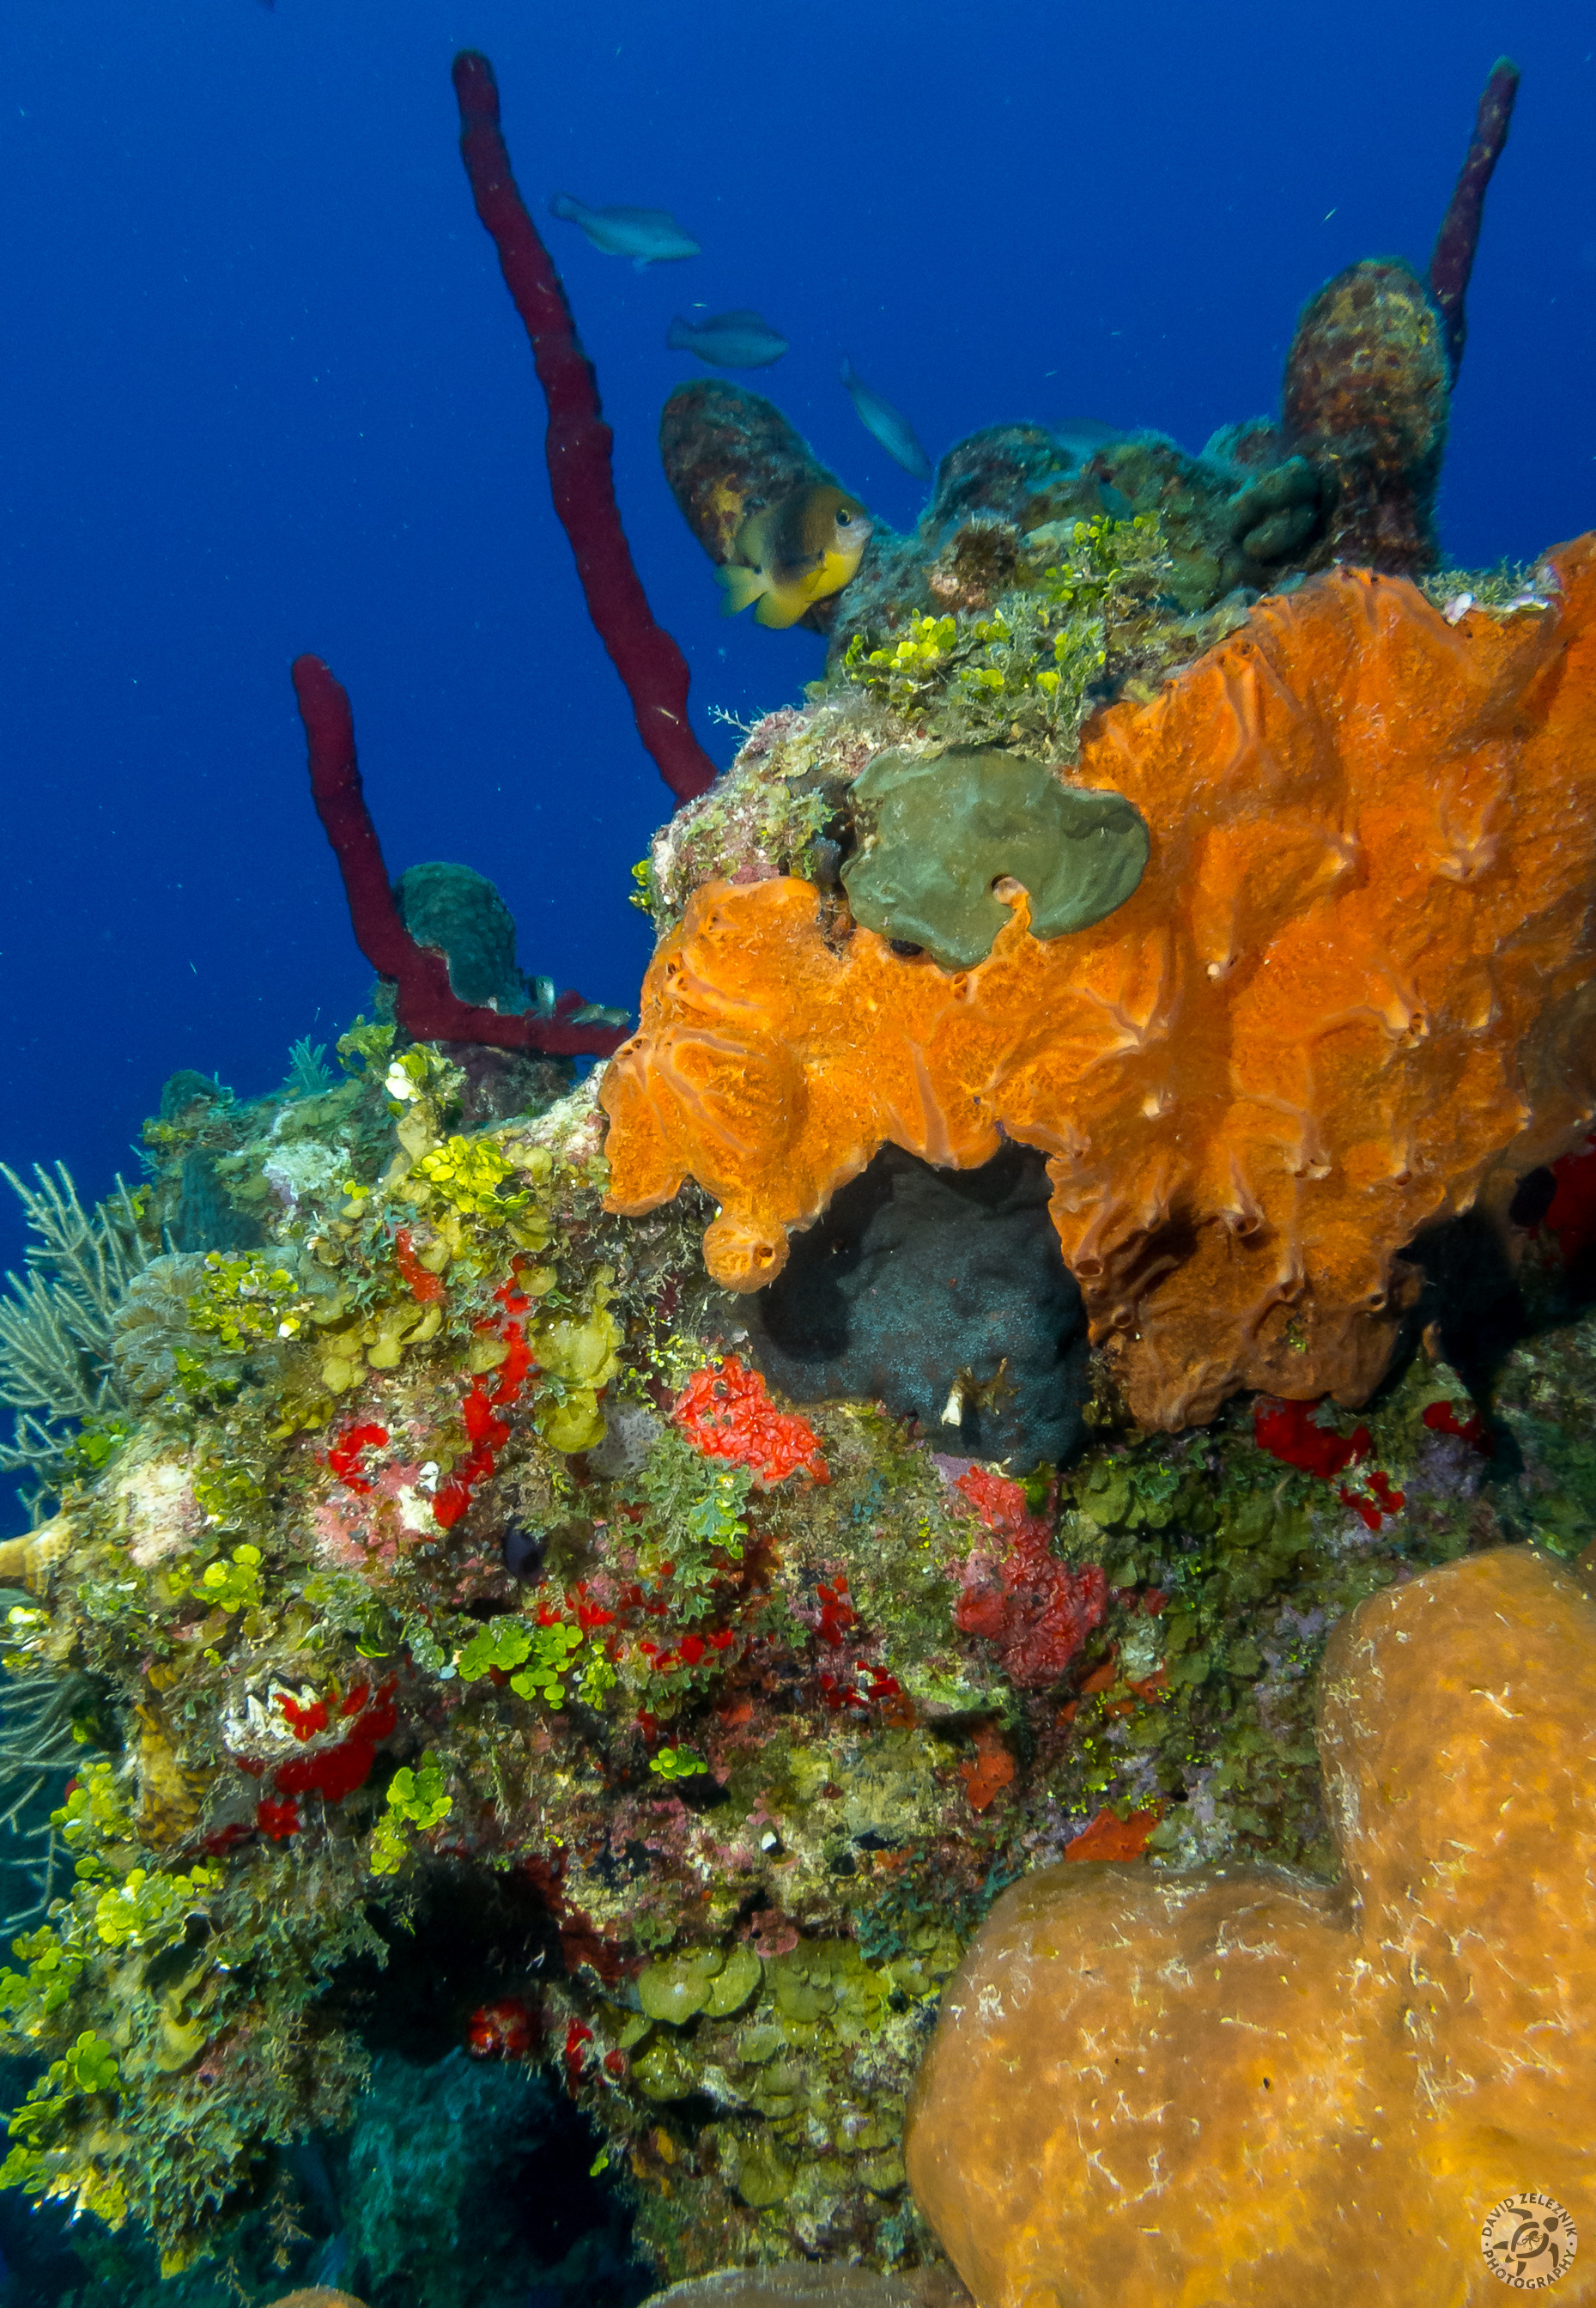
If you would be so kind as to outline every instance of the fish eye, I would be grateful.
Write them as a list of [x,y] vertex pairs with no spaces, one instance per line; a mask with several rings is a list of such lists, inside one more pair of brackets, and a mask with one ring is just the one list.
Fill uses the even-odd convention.
[[837,523],[838,527],[845,528],[851,525],[852,517],[845,510],[838,512],[837,516]]

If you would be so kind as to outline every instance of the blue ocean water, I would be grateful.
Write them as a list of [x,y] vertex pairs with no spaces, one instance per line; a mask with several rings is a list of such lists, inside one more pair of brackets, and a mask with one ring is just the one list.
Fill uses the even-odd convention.
[[[304,649],[325,655],[353,695],[365,775],[390,867],[451,857],[493,877],[519,920],[522,964],[600,1001],[631,1003],[649,949],[627,874],[669,804],[585,611],[543,469],[543,409],[527,347],[459,167],[449,62],[468,43],[493,56],[517,173],[558,261],[615,431],[619,497],[643,582],[691,660],[698,732],[718,762],[736,742],[710,708],[744,718],[788,700],[822,667],[819,640],[722,620],[708,565],[672,504],[654,447],[660,403],[699,364],[664,348],[673,314],[757,306],[793,349],[753,377],[880,517],[907,527],[922,493],[861,429],[837,375],[844,356],[905,411],[933,457],[975,426],[1016,417],[1152,425],[1195,450],[1219,424],[1273,410],[1294,315],[1321,280],[1361,255],[1428,256],[1492,59],[1507,48],[1524,72],[1509,149],[1491,188],[1440,506],[1445,550],[1465,565],[1526,556],[1596,523],[1596,225],[1587,196],[1596,142],[1596,35],[1587,9],[1416,0],[1405,6],[1089,9],[1037,0],[764,7],[743,0],[528,9],[522,0],[58,0],[0,15],[1,801],[6,900],[0,917],[0,1159],[68,1163],[87,1200],[106,1192],[172,1071],[195,1066],[251,1094],[282,1078],[295,1038],[333,1041],[371,986],[309,795],[287,663]],[[641,276],[545,215],[552,193],[672,209],[704,253]],[[22,1228],[0,1201],[0,1265],[16,1262]]]

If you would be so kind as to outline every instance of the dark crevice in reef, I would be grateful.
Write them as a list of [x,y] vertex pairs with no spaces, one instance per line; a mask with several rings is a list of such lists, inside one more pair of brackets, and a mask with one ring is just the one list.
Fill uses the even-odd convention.
[[1498,1369],[1532,1327],[1507,1247],[1499,1229],[1480,1213],[1472,1211],[1422,1230],[1403,1255],[1422,1271],[1423,1282],[1411,1321],[1415,1334],[1429,1331],[1476,1401],[1488,1403]]
[[[507,2269],[519,2268],[525,2282],[514,2297],[542,2308],[631,2308],[653,2282],[631,2247],[631,2213],[598,2161],[605,2140],[558,2080],[564,2020],[546,2008],[543,1988],[567,1972],[558,1919],[543,1888],[528,1876],[460,1865],[426,1867],[404,1922],[373,1912],[387,1956],[346,1965],[335,1977],[328,1999],[375,2056],[373,2077],[351,2133],[319,2138],[289,2153],[285,2163],[310,2236],[303,2274],[318,2275],[321,2253],[343,2252],[342,2281],[357,2278],[372,2308],[501,2308]],[[476,2060],[460,2048],[506,2030],[525,2032]],[[536,2068],[519,2054],[542,2053]]]
[[965,1171],[941,1170],[894,1147],[884,1148],[808,1231],[795,1236],[784,1274],[748,1303],[750,1350],[766,1376],[800,1403],[849,1397],[880,1399],[897,1416],[916,1420],[947,1451],[1029,1465],[1064,1459],[1078,1443],[1087,1378],[1085,1327],[1079,1291],[1065,1265],[1051,1219],[1044,1156],[1011,1143],[982,1167]]
[[[1401,1254],[1422,1273],[1422,1287],[1406,1325],[1413,1339],[1427,1332],[1479,1404],[1489,1406],[1501,1371],[1519,1344],[1574,1320],[1596,1296],[1596,1245],[1584,1244],[1552,1270],[1532,1258],[1521,1264],[1499,1227],[1476,1210],[1426,1227]],[[1541,1166],[1521,1178],[1507,1212],[1510,1227],[1532,1235],[1543,1225],[1558,1187],[1552,1169]],[[1498,1436],[1498,1447],[1510,1447],[1505,1430]]]
[[436,2060],[465,2039],[472,2012],[497,1997],[528,1994],[545,1978],[558,1977],[562,1970],[558,1924],[536,1885],[485,1868],[457,1865],[427,1869],[414,1907],[401,1925],[373,1911],[371,1918],[385,1942],[386,1960],[362,1959],[341,1967],[327,1999],[341,2022],[354,2029],[373,2053],[390,2051],[421,2063]]
[[[1557,1237],[1564,1247],[1559,1291],[1548,1307],[1549,1321],[1564,1322],[1596,1299],[1596,1239],[1583,1239],[1589,1230],[1581,1210],[1579,1219]],[[1514,1225],[1530,1229],[1537,1228],[1547,1219],[1559,1193],[1559,1178],[1551,1167],[1541,1166],[1521,1179],[1508,1214]],[[1570,1197],[1576,1209],[1589,1190],[1575,1184]]]

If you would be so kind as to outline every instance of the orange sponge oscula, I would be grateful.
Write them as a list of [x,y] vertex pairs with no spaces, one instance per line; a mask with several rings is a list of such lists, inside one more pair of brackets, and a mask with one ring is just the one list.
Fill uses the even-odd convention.
[[887,1141],[940,1166],[985,1162],[1008,1135],[1049,1153],[1054,1222],[1099,1343],[1108,1343],[1135,1417],[1154,1428],[1203,1422],[1238,1388],[1360,1403],[1384,1374],[1415,1274],[1399,1254],[1427,1222],[1509,1198],[1516,1176],[1576,1144],[1596,1107],[1596,540],[1585,538],[1549,558],[1540,607],[1444,615],[1412,583],[1342,568],[1257,606],[1246,625],[1143,703],[1120,702],[1089,725],[1068,784],[1124,796],[1150,830],[1149,862],[1134,894],[1100,922],[1043,942],[1029,933],[1024,892],[984,962],[948,972],[848,922],[811,884],[791,878],[703,887],[649,968],[639,1029],[605,1076],[612,1208],[642,1212],[694,1177],[722,1206],[704,1241],[711,1272],[731,1289],[758,1289],[784,1264],[787,1243]]

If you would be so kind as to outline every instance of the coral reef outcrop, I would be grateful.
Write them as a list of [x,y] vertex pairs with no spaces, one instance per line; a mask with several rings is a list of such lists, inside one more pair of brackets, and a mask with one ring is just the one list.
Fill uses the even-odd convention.
[[[1521,1484],[1449,1372],[1421,1358],[1345,1434],[1320,1408],[1227,1409],[1206,1435],[1135,1435],[1094,1402],[1076,1462],[1012,1475],[947,1450],[1007,1446],[1004,1432],[905,1424],[852,1394],[798,1412],[749,1369],[743,1300],[717,1293],[698,1260],[702,1205],[626,1221],[603,1213],[600,1115],[587,1088],[545,1115],[464,1136],[456,1071],[436,1051],[367,1025],[345,1037],[352,1078],[337,1090],[205,1114],[229,1191],[261,1215],[270,1249],[167,1270],[166,1390],[79,1437],[58,1517],[9,1549],[8,1653],[73,1709],[76,1782],[55,1818],[75,1880],[0,1976],[5,2038],[43,2071],[13,2119],[8,2183],[92,2211],[72,2234],[122,2254],[147,2223],[172,2268],[247,2243],[262,2203],[279,2205],[295,2272],[311,2281],[331,2233],[273,2143],[374,2123],[371,2060],[394,2045],[431,2070],[460,2044],[517,2071],[539,2060],[596,2134],[572,2171],[615,2175],[661,2276],[804,2253],[909,2271],[938,2255],[904,2180],[901,2117],[940,1990],[997,1893],[1029,1867],[1120,1855],[1141,1869],[1265,1861],[1323,1872],[1326,1821],[1307,1723],[1313,1666],[1337,1615],[1396,1579],[1532,1529],[1571,1558],[1590,1535],[1587,1475],[1537,1424],[1548,1369],[1559,1373],[1556,1417],[1579,1432],[1596,1359],[1583,1331],[1511,1361],[1501,1383],[1530,1470]],[[1048,1228],[1037,1154],[1009,1147],[990,1171],[919,1175],[974,1206],[1006,1169],[1028,1227]],[[149,1204],[167,1208],[191,1138],[153,1122]],[[310,1109],[328,1162],[294,1161],[292,1197],[277,1189],[286,1124]]]
[[1422,1227],[1481,1200],[1505,1209],[1517,1176],[1577,1142],[1592,1109],[1592,950],[1587,892],[1596,863],[1596,549],[1585,539],[1549,558],[1531,609],[1444,615],[1411,585],[1344,569],[1257,606],[1244,628],[1143,703],[1122,702],[1088,725],[1069,789],[1122,795],[1150,828],[1151,857],[1135,893],[1097,924],[1043,943],[1030,933],[1023,894],[985,962],[949,973],[842,917],[819,889],[794,877],[700,888],[645,981],[641,1029],[605,1074],[612,1209],[639,1213],[670,1199],[691,1175],[721,1206],[704,1239],[710,1272],[734,1291],[761,1288],[785,1263],[788,1229],[809,1225],[885,1142],[945,1167],[988,1161],[1006,1134],[1049,1152],[1054,1219],[1068,1262],[1139,1420],[1172,1428],[1206,1419],[1238,1387],[1361,1402],[1387,1367],[1412,1280],[1400,1254]]
[[[1423,280],[1399,258],[1354,263],[1325,285],[1301,314],[1286,362],[1279,421],[1259,418],[1221,427],[1195,456],[1152,429],[1010,422],[987,426],[954,445],[939,463],[930,501],[912,533],[897,537],[879,524],[854,581],[814,607],[802,622],[830,636],[834,668],[852,645],[948,609],[986,610],[1009,589],[1029,550],[1074,522],[1137,517],[1157,522],[1165,543],[1167,604],[1184,616],[1200,616],[1343,561],[1390,574],[1423,576],[1439,558],[1433,518],[1450,402],[1466,334],[1464,302],[1481,228],[1485,192],[1505,144],[1519,78],[1515,65],[1498,58],[1480,99],[1475,131]],[[667,478],[693,532],[718,566],[731,558],[742,518],[805,482],[832,478],[771,402],[717,381],[673,394],[661,424],[661,451]]]
[[[1398,260],[1354,264],[1324,286],[1301,314],[1287,358],[1279,422],[1258,418],[1221,427],[1196,455],[1154,430],[1093,428],[1094,438],[1029,422],[990,426],[955,444],[940,461],[928,504],[913,530],[900,537],[878,523],[852,581],[812,607],[802,622],[829,635],[833,671],[858,647],[879,643],[929,616],[991,611],[1022,577],[1028,559],[1043,565],[1077,523],[1137,521],[1156,526],[1165,551],[1160,581],[1165,616],[1199,619],[1344,560],[1392,575],[1423,575],[1437,562],[1433,509],[1446,441],[1450,391],[1446,325],[1420,280]],[[666,478],[692,530],[717,568],[734,558],[739,529],[749,515],[831,475],[769,400],[717,379],[683,386],[665,404],[659,438]]]
[[[1071,1914],[1181,1936],[1255,1900],[1307,1953],[1283,2023],[1295,2063],[1222,2028],[1227,1979],[1281,2011],[1273,1968],[1232,1932],[1215,1985],[1158,1981],[1179,2034],[1156,2056],[1186,2056],[1224,2087],[1200,2118],[1284,2138],[1314,2057],[1364,2131],[1331,2136],[1404,2239],[1389,2167],[1419,2163],[1428,2211],[1513,2140],[1583,2206],[1583,2138],[1547,2113],[1589,2096],[1589,1608],[1520,1551],[1596,1563],[1596,1254],[1590,1089],[1593,563],[1589,539],[1532,572],[1309,574],[1334,551],[1414,569],[1444,422],[1429,307],[1411,275],[1363,268],[1309,308],[1281,424],[1228,426],[1200,456],[1150,434],[996,425],[944,459],[927,516],[909,538],[877,531],[843,591],[815,606],[830,669],[801,706],[767,715],[715,778],[686,721],[686,664],[649,616],[614,507],[609,435],[550,260],[511,179],[485,60],[456,61],[464,151],[549,408],[556,506],[645,743],[682,804],[634,872],[659,934],[641,1032],[605,1078],[574,1073],[620,1040],[615,1014],[523,981],[490,884],[433,868],[395,895],[362,791],[348,699],[318,659],[296,667],[313,790],[359,943],[386,984],[328,1054],[297,1044],[279,1089],[250,1100],[185,1071],[144,1127],[145,1176],[86,1210],[64,1171],[22,1191],[38,1241],[0,1306],[0,1390],[36,1529],[1,1546],[0,1813],[12,1828],[0,2045],[14,2079],[0,2243],[25,2288],[48,2252],[82,2272],[70,2295],[263,2300],[346,2282],[382,2308],[632,2308],[650,2278],[703,2278],[699,2301],[958,2308],[966,2301],[907,2182],[903,2120],[939,2002],[997,1900],[1028,1876],[1051,1899],[1062,1874]],[[715,383],[675,397],[665,452],[680,500],[713,557],[794,495],[831,487],[785,419]],[[1170,2235],[1235,2222],[1241,2282],[1326,2165],[1317,2132],[1250,2225],[1251,2181],[1222,2154]],[[1480,194],[1506,123],[1501,68],[1437,247],[1436,292],[1454,365]],[[1046,2095],[981,2153],[1047,2153]],[[1334,1632],[1326,1778],[1311,1735],[1316,1672]],[[1464,1973],[1481,1946],[1509,1956],[1471,1999]],[[1369,1953],[1328,2020],[1335,1968]]]
[[[1223,2296],[1231,2308],[1343,2308],[1349,2296],[1454,2308],[1498,2296],[1479,2243],[1485,2213],[1528,2184],[1556,2199],[1583,2229],[1596,2213],[1596,2157],[1582,2113],[1596,2097],[1596,1813],[1583,1754],[1596,1698],[1596,1611],[1583,1583],[1525,1549],[1502,1549],[1437,1571],[1368,1601],[1335,1631],[1322,1670],[1319,1739],[1343,1874],[1334,1889],[1270,1871],[1156,1874],[1121,1865],[1053,1867],[1004,1894],[950,1986],[911,2111],[905,2153],[913,2187],[962,2275],[986,2308],[1044,2299],[1076,2308],[1152,2308]],[[1579,2303],[1596,2297],[1596,2273],[1549,2254],[1526,2270]]]

